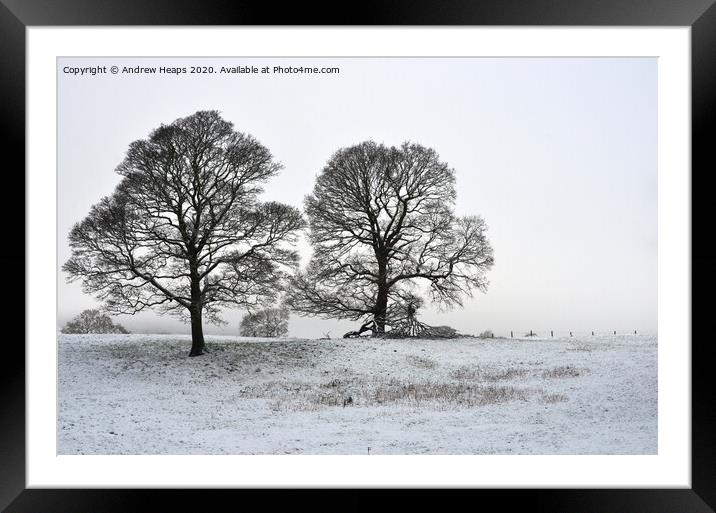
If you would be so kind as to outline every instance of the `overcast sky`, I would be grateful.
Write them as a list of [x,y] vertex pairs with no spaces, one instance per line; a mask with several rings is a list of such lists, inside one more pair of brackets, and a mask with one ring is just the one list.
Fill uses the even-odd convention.
[[[428,308],[421,318],[430,324],[448,324],[467,334],[489,329],[498,334],[549,331],[657,331],[657,61],[652,58],[487,58],[212,59],[134,59],[58,58],[58,326],[97,302],[82,293],[79,283],[68,284],[60,268],[70,255],[66,234],[102,196],[111,194],[120,177],[114,172],[131,141],[147,137],[152,129],[203,109],[216,109],[240,131],[251,133],[286,167],[267,186],[263,197],[301,207],[323,165],[336,149],[370,139],[392,146],[408,140],[432,147],[457,172],[457,214],[477,214],[485,218],[496,257],[488,292],[465,302],[465,308],[442,313]],[[302,75],[298,74],[72,75],[61,72],[65,66],[120,66],[238,66],[339,66],[340,74]],[[302,337],[339,336],[356,324],[291,316],[290,335]],[[116,318],[132,331],[189,333],[189,328],[173,318],[149,313]],[[228,327],[205,326],[205,333],[237,334],[242,310],[227,311]]]

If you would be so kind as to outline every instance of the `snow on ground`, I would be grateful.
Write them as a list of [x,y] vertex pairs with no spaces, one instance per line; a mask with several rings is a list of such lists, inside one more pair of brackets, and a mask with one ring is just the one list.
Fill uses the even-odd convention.
[[188,359],[190,337],[171,335],[59,335],[58,454],[368,454],[423,454],[657,454],[657,340],[655,336],[594,336],[566,338],[423,340],[266,340],[229,337],[207,337],[208,355]]

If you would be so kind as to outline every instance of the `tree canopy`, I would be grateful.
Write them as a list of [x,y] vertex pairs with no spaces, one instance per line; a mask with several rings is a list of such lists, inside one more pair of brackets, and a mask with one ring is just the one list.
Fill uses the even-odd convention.
[[455,216],[454,209],[456,195],[454,170],[440,160],[435,150],[417,144],[405,143],[397,148],[369,141],[336,151],[318,176],[312,193],[305,200],[305,211],[309,221],[313,256],[306,270],[294,277],[286,302],[296,311],[303,314],[363,321],[358,334],[368,330],[380,335],[385,333],[391,306],[414,297],[421,284],[425,285],[429,299],[442,307],[458,306],[476,290],[485,291],[488,284],[486,273],[494,264],[493,251],[486,235],[486,224],[480,216]]
[[250,306],[274,302],[290,271],[297,265],[298,256],[291,246],[304,222],[298,209],[281,203],[259,201],[262,185],[282,169],[268,149],[251,136],[234,130],[232,123],[222,119],[217,111],[200,111],[153,130],[147,139],[132,142],[116,171],[122,178],[114,192],[93,206],[86,218],[72,228],[69,239],[72,255],[63,267],[71,281],[81,279],[85,291],[95,295],[109,312],[132,314],[149,308],[190,320],[192,328],[192,357],[204,352],[202,318],[214,323],[221,323],[220,309],[233,305]]

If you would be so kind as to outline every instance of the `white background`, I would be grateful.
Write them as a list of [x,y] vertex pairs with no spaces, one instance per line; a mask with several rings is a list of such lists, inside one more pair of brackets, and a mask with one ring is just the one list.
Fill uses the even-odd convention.
[[[348,29],[222,28],[198,29],[108,29],[28,28],[28,257],[27,298],[28,486],[189,486],[338,485],[591,486],[690,486],[690,367],[690,166],[689,29],[523,28]],[[658,134],[659,416],[659,456],[56,456],[56,240],[56,57],[61,56],[142,56],[658,56]]]

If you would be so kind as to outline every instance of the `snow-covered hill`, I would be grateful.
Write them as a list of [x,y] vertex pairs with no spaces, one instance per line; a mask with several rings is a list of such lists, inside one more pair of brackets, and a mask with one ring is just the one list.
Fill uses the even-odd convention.
[[59,335],[59,392],[58,453],[63,454],[412,454],[655,454],[657,450],[657,339],[653,336],[597,336],[545,339],[378,340],[266,340],[231,337],[207,337],[209,355],[187,358],[191,338],[172,335]]

